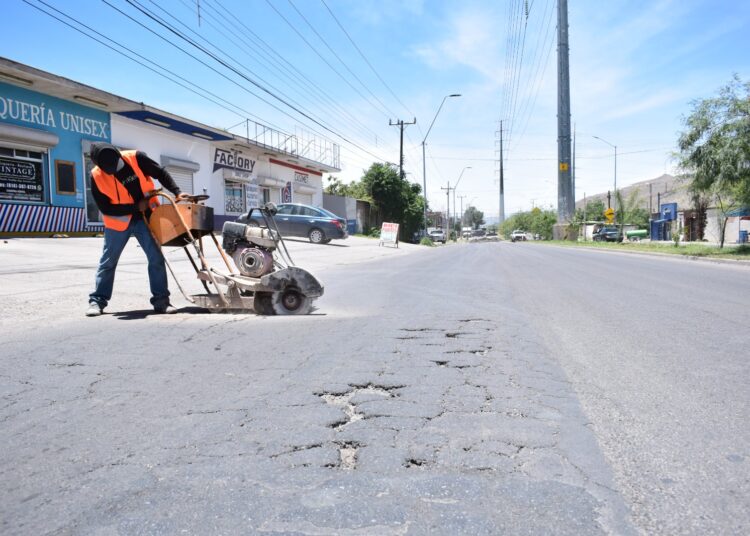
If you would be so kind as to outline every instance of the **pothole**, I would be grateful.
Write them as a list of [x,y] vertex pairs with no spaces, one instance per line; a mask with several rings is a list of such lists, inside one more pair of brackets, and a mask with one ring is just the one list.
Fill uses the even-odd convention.
[[437,365],[441,367],[443,367],[447,366],[448,362],[448,361],[437,360],[433,360],[433,362]]
[[339,450],[339,461],[338,468],[344,470],[353,470],[356,468],[358,451],[361,446],[359,443],[353,442],[336,442]]
[[344,412],[346,416],[346,420],[336,422],[331,427],[335,429],[339,429],[349,424],[360,420],[364,418],[363,414],[357,411],[357,407],[350,403],[351,398],[355,395],[355,391],[351,391],[343,395],[324,394],[321,397],[327,404],[341,408]]
[[408,468],[423,467],[427,465],[427,460],[415,458],[409,458],[411,459],[407,459],[404,465]]
[[403,387],[403,386],[384,387],[370,384],[359,386],[351,386],[354,388],[346,393],[340,394],[324,393],[318,394],[327,404],[342,409],[345,415],[346,419],[331,424],[330,427],[336,430],[340,429],[354,422],[364,419],[365,415],[357,410],[357,406],[351,402],[352,398],[358,394],[372,394],[388,398],[395,396],[391,391]]

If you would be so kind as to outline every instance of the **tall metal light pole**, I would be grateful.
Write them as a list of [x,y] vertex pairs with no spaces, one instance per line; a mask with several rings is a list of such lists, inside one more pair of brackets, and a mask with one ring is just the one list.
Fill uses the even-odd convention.
[[425,147],[427,138],[443,106],[446,99],[453,97],[460,97],[462,94],[451,94],[444,97],[426,133],[422,142],[423,162],[423,193],[425,204],[424,202],[423,218],[425,230],[427,229],[427,199],[426,176],[426,154]]
[[616,225],[617,209],[617,146],[597,136],[593,136],[593,138],[597,139],[605,143],[610,146],[614,148],[614,194],[615,198],[614,202],[615,216],[614,222]]
[[568,224],[574,212],[574,193],[572,189],[571,168],[570,81],[569,71],[568,18],[567,0],[558,0],[558,211],[558,224]]
[[462,170],[456,183],[453,189],[453,196],[454,218],[454,224],[455,226],[456,216],[456,207],[457,209],[455,198],[456,200],[456,189],[462,177],[464,172],[468,169],[472,169],[472,167],[471,166],[467,166],[462,169]]

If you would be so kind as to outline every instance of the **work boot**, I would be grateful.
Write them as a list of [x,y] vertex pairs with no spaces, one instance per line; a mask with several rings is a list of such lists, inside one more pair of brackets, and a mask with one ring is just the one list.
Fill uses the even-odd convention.
[[85,313],[87,317],[93,317],[102,315],[102,308],[97,303],[93,302],[91,303],[90,303],[88,308]]
[[175,307],[170,304],[166,305],[168,306],[162,307],[158,307],[154,308],[155,312],[158,314],[174,314],[178,311]]

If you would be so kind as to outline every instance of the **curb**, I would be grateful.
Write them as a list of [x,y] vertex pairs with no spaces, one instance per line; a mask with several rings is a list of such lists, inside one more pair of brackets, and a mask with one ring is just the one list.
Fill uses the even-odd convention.
[[639,251],[622,251],[605,248],[593,248],[578,246],[563,246],[551,244],[546,247],[557,247],[563,249],[572,249],[588,251],[593,251],[607,253],[629,255],[636,255],[658,257],[677,260],[684,260],[706,262],[744,267],[750,268],[750,260],[738,259],[732,259],[716,258],[701,256],[673,254],[655,252]]

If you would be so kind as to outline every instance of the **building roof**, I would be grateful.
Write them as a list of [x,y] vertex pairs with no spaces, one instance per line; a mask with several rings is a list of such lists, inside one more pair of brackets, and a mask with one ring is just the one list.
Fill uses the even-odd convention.
[[[27,88],[34,91],[102,110],[216,143],[227,148],[235,146],[259,149],[266,155],[316,171],[329,173],[339,171],[339,146],[329,140],[322,138],[300,140],[296,135],[290,135],[248,120],[247,137],[234,134],[226,130],[209,126],[148,105],[142,102],[137,102],[0,56],[0,81]],[[253,124],[253,133],[249,131]]]

